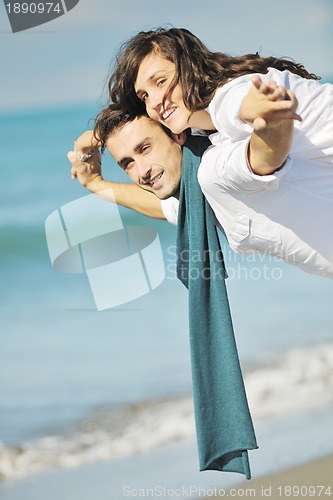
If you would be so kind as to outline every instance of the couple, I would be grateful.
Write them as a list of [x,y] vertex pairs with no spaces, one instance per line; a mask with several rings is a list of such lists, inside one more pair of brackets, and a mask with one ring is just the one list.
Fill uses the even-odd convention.
[[[321,84],[301,66],[286,60],[249,55],[233,57],[211,52],[191,33],[183,29],[158,30],[140,33],[124,45],[117,61],[117,66],[109,81],[110,98],[115,103],[101,112],[96,120],[95,133],[103,147],[108,147],[117,162],[122,155],[134,161],[120,164],[136,184],[157,195],[162,202],[131,186],[110,184],[101,179],[96,155],[94,170],[88,169],[72,155],[73,177],[78,174],[83,184],[93,191],[112,187],[113,191],[121,191],[116,201],[151,216],[164,218],[176,224],[178,204],[173,192],[165,193],[161,187],[167,180],[160,170],[149,166],[149,156],[141,156],[147,159],[146,170],[138,170],[133,156],[135,151],[120,149],[119,142],[108,138],[114,131],[109,126],[118,107],[128,116],[143,116],[139,122],[154,125],[144,116],[146,112],[152,119],[170,129],[178,142],[184,141],[183,130],[190,128],[211,131],[210,139],[213,145],[204,153],[198,175],[200,186],[228,240],[229,245],[237,252],[246,254],[254,251],[277,256],[310,273],[333,278],[333,234],[332,228],[333,205],[333,85]],[[77,150],[87,152],[92,146],[91,134],[85,133],[77,142]],[[179,167],[173,183],[180,183]],[[151,164],[158,165],[163,161],[155,157]]]
[[[109,84],[111,104],[97,116],[94,133],[87,132],[76,141],[76,151],[68,153],[72,166],[72,176],[93,192],[101,192],[111,200],[152,216],[178,223],[178,247],[188,249],[218,249],[212,226],[222,227],[232,249],[244,253],[256,251],[279,256],[309,272],[333,278],[333,238],[331,229],[333,210],[332,85],[322,85],[300,65],[274,58],[263,59],[258,54],[232,58],[222,54],[209,52],[195,36],[182,28],[140,33],[124,46]],[[242,472],[250,478],[247,450],[257,447],[242,381],[224,283],[224,279],[185,283],[189,289],[189,312],[194,401],[201,471],[210,469]],[[110,183],[101,177],[99,152],[96,145],[107,149],[133,181],[133,185]],[[211,131],[209,148],[206,137],[189,137],[183,132],[189,128]],[[175,136],[170,137],[163,128],[168,128]]]

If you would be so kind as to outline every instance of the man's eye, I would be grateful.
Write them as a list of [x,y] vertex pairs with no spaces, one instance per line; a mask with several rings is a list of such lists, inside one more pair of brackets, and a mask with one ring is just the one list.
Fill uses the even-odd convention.
[[134,164],[134,162],[129,162],[124,164],[123,163],[122,167],[125,172],[126,172],[131,169],[131,168]]
[[149,145],[145,145],[147,146],[143,146],[141,152],[144,154],[149,152],[151,148],[151,146]]

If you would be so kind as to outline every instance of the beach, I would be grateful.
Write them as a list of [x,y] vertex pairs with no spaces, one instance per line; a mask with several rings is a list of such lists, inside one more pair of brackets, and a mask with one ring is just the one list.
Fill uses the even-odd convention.
[[[68,500],[92,500],[120,500],[129,497],[197,499],[207,497],[214,497],[216,492],[229,491],[236,488],[260,489],[262,484],[273,485],[269,478],[276,478],[276,486],[284,486],[279,477],[287,470],[293,470],[297,464],[296,472],[301,471],[310,464],[314,464],[313,475],[316,470],[328,471],[332,464],[326,457],[333,456],[333,430],[332,425],[333,403],[317,407],[307,412],[300,411],[292,414],[256,420],[256,427],[259,449],[250,452],[250,458],[252,477],[251,481],[243,481],[241,474],[223,473],[213,471],[199,472],[195,437],[180,440],[111,460],[96,459],[89,463],[75,463],[75,455],[71,460],[63,458],[62,467],[54,467],[41,473],[30,473],[20,479],[4,481],[0,486],[0,498],[7,500],[36,500],[46,498],[53,500],[64,498]],[[309,486],[321,486],[322,476],[316,482]],[[147,435],[140,436],[147,444]],[[316,466],[318,460],[323,467]],[[104,451],[109,447],[106,443]]]
[[[1,429],[0,442],[0,498],[7,500],[92,500],[120,500],[139,491],[184,491],[179,498],[202,498],[215,488],[229,489],[244,484],[238,474],[199,471],[191,394],[191,372],[189,351],[186,290],[175,278],[175,228],[162,221],[154,221],[125,209],[120,212],[124,225],[151,227],[158,233],[165,258],[165,280],[155,291],[121,306],[98,312],[85,274],[61,273],[52,268],[45,235],[45,221],[55,210],[86,195],[84,188],[71,181],[65,152],[72,146],[69,139],[78,136],[85,117],[93,115],[94,109],[74,108],[43,111],[2,118],[5,144],[4,160],[17,174],[8,179],[3,198],[5,209],[0,215],[1,236],[0,267],[3,283],[0,306],[2,321],[0,372]],[[249,454],[253,480],[244,485],[260,484],[273,475],[333,455],[333,310],[331,304],[333,282],[304,273],[273,258],[241,258],[225,247],[224,254],[229,276],[227,283],[237,343],[259,447]],[[17,133],[26,154],[25,162],[13,152]],[[104,169],[111,168],[115,180],[123,181],[122,172],[109,160]],[[41,141],[44,146],[42,154],[38,146]],[[45,185],[46,164],[48,181]]]
[[223,490],[220,495],[206,497],[206,500],[213,498],[221,498],[225,496],[240,498],[242,497],[263,498],[270,498],[274,500],[288,497],[295,498],[295,497],[308,499],[313,498],[328,498],[333,495],[333,456],[331,455],[299,466],[293,467],[274,474],[252,480],[235,487],[225,493]]

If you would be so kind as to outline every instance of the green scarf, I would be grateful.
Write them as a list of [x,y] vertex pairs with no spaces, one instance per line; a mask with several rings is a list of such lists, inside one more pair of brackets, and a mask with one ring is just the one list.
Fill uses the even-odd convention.
[[249,480],[251,476],[247,450],[258,448],[248,405],[234,335],[225,282],[225,268],[211,208],[203,195],[197,180],[197,173],[201,158],[195,155],[188,149],[183,147],[182,175],[177,232],[177,276],[189,290],[189,328],[194,406],[200,470],[217,470],[243,473]]

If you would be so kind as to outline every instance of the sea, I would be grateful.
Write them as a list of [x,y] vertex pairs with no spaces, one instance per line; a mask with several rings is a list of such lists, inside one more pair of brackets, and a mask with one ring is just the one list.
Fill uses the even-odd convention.
[[[214,488],[227,488],[243,479],[240,475],[208,471],[199,473],[193,416],[187,310],[187,291],[174,274],[175,226],[119,207],[119,212],[123,225],[150,228],[159,238],[165,266],[165,276],[158,286],[120,305],[99,310],[86,273],[61,272],[52,265],[44,223],[53,212],[89,194],[76,180],[72,180],[66,153],[73,148],[73,141],[92,124],[91,120],[98,110],[94,103],[11,112],[0,116],[2,175],[0,225],[1,332],[0,339],[0,498],[8,500],[75,499],[116,500],[126,497],[198,498],[209,495]],[[250,406],[260,448],[250,453],[253,477],[333,453],[333,281],[311,275],[271,257],[235,255],[223,241],[225,260],[228,273],[227,285],[237,344]],[[128,182],[127,177],[106,153],[103,158],[103,177],[118,182]],[[131,275],[123,273],[123,281],[131,288]]]

